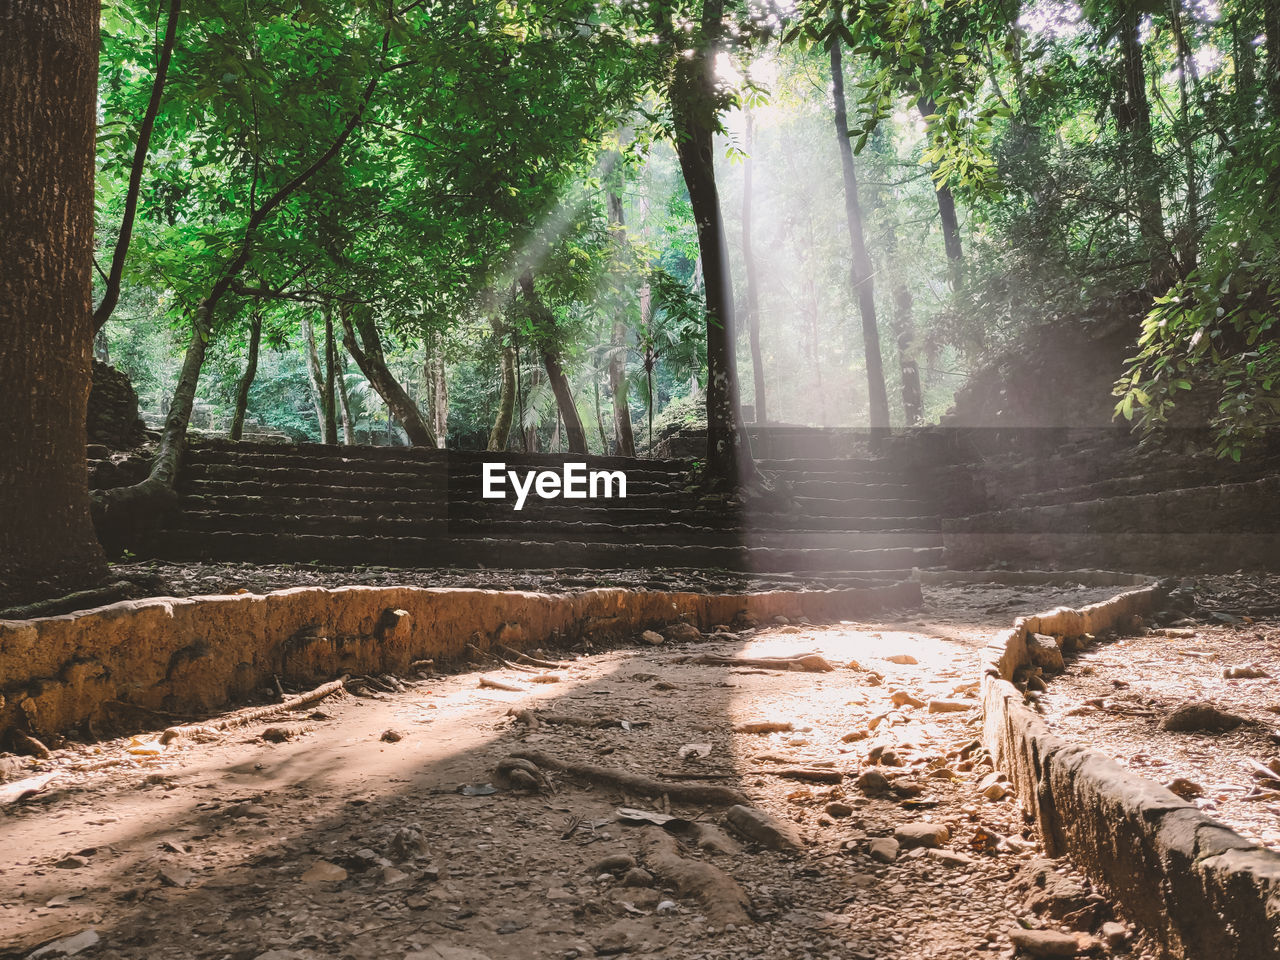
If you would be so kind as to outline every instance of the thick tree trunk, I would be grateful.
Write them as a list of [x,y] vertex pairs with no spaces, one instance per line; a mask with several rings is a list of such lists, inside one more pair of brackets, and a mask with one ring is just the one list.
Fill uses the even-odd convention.
[[238,382],[235,409],[230,430],[230,440],[239,441],[242,437],[249,393],[255,378],[258,362],[262,323],[262,315],[256,311],[252,316],[248,352],[244,373]]
[[[831,43],[830,56],[833,86],[835,125],[841,159],[845,192],[846,213],[852,251],[851,264],[851,278],[854,292],[858,300],[868,381],[870,425],[873,430],[888,430],[889,414],[875,302],[873,270],[866,246],[863,220],[851,143],[849,137],[843,78],[841,43],[837,34]],[[838,17],[838,5],[833,8],[833,15]]]
[[335,380],[336,376],[336,355],[332,311],[329,305],[324,309],[325,333],[325,375],[322,398],[323,415],[322,428],[323,439],[326,444],[337,445],[338,439]]
[[[963,248],[954,196],[948,185],[935,186],[935,194],[941,223],[945,253],[948,263],[948,279],[951,290],[958,290],[963,282]],[[926,119],[937,114],[937,104],[930,96],[920,96],[917,101],[917,107],[927,127],[932,127],[933,122]]]
[[350,309],[344,304],[339,309],[344,335],[342,341],[370,384],[387,405],[389,412],[401,423],[412,446],[436,447],[436,439],[417,406],[387,366],[379,334],[371,316],[353,322]]
[[760,315],[756,265],[752,242],[754,178],[754,161],[752,156],[754,129],[754,119],[749,109],[746,113],[746,123],[744,147],[747,155],[744,165],[742,219],[742,243],[744,262],[746,311],[753,372],[754,400],[754,418],[756,423],[764,423],[768,421],[763,365],[760,338]]
[[93,321],[95,332],[103,327],[118,304],[124,265],[131,239],[141,187],[141,180],[149,150],[150,141],[162,97],[175,40],[182,0],[170,0],[165,34],[160,47],[149,101],[140,127],[125,198],[125,207],[102,300],[94,314]]
[[319,435],[323,441],[325,429],[325,419],[323,374],[317,347],[313,323],[309,316],[304,315],[301,322],[304,339],[304,349],[313,404]]
[[670,90],[678,160],[688,192],[697,232],[706,300],[706,324],[708,383],[706,392],[707,432],[707,472],[709,477],[735,484],[758,480],[741,414],[735,346],[733,300],[727,245],[714,168],[715,109],[717,85],[715,66],[723,3],[706,0],[702,17],[704,40],[691,57],[676,58]]
[[552,341],[554,321],[549,310],[542,301],[536,290],[532,274],[526,270],[519,278],[521,292],[532,314],[535,327],[540,333],[537,346],[567,434],[570,454],[584,455],[588,452],[586,434],[575,404],[567,377],[563,371],[559,353]]
[[506,449],[512,425],[516,394],[516,359],[514,347],[505,341],[505,330],[500,321],[493,319],[491,324],[500,344],[500,370],[501,382],[498,409],[493,427],[490,434],[487,446],[488,451],[502,451]]
[[[635,457],[635,445],[627,392],[626,361],[628,332],[624,307],[619,303],[616,307],[615,317],[612,329],[612,350],[608,366],[608,373],[611,391],[616,454],[620,456]],[[608,198],[608,219],[617,244],[620,248],[624,239],[625,223],[621,196],[611,192]],[[609,449],[606,442],[605,453]],[[596,389],[598,394],[599,387],[597,382]]]
[[91,313],[98,46],[98,4],[87,0],[10,0],[0,18],[0,263],[0,457],[0,607],[25,603],[97,584],[107,575],[105,561],[91,522],[85,447],[93,333]]

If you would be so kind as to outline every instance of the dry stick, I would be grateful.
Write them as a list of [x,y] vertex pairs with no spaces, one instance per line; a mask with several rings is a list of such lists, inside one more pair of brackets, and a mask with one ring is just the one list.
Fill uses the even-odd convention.
[[817,653],[784,658],[748,658],[730,657],[711,654],[703,654],[685,661],[691,664],[736,667],[750,667],[773,670],[816,672],[830,672],[836,669],[831,663]]
[[534,657],[501,644],[495,644],[496,649],[512,660],[547,669],[565,669],[568,665],[564,663],[546,660]]
[[510,692],[527,692],[522,688],[514,685],[508,684],[482,676],[479,678],[478,685],[481,688],[491,689]]
[[160,735],[160,743],[167,744],[173,740],[203,734],[217,734],[264,718],[271,717],[312,704],[343,691],[349,675],[345,675],[339,679],[320,686],[311,691],[280,703],[257,708],[208,724],[169,727]]
[[518,751],[510,755],[515,758],[528,760],[541,768],[561,772],[573,777],[612,787],[630,794],[649,797],[669,797],[672,802],[724,805],[750,805],[749,799],[739,791],[725,786],[693,783],[672,783],[649,778],[628,771],[591,764],[568,763],[554,758],[540,751]]
[[708,863],[686,859],[680,856],[677,841],[659,827],[647,827],[642,834],[645,863],[652,871],[672,884],[681,895],[694,895],[703,905],[707,919],[720,926],[730,923],[741,925],[751,922],[749,898],[736,881],[723,871]]

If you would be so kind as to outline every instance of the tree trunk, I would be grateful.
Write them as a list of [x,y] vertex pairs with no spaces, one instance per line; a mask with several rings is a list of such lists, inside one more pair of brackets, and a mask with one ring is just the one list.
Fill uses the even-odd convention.
[[[867,250],[856,173],[848,130],[842,63],[841,42],[837,33],[831,43],[830,56],[834,101],[835,124],[844,180],[846,213],[852,250],[851,265],[851,280],[859,305],[868,381],[870,425],[873,430],[888,430],[889,414],[875,303],[873,270]],[[839,4],[833,6],[833,17],[839,17]]]
[[1133,174],[1137,183],[1139,232],[1146,247],[1150,263],[1149,275],[1153,289],[1162,293],[1175,278],[1164,230],[1157,164],[1153,148],[1150,107],[1146,89],[1146,78],[1140,36],[1140,16],[1135,0],[1126,0],[1121,6],[1121,26],[1120,33],[1126,101],[1122,126],[1127,132],[1133,160]]
[[331,305],[324,309],[325,333],[325,377],[322,398],[323,415],[322,430],[324,443],[337,446],[338,438],[335,379],[336,375],[336,355],[332,311]]
[[432,429],[437,439],[439,448],[444,449],[446,444],[448,417],[448,389],[444,351],[444,335],[437,330],[429,338],[429,355],[425,363],[424,375],[430,400],[430,419]]
[[98,46],[98,5],[74,0],[12,0],[6,5],[0,37],[0,212],[0,390],[0,596],[0,607],[33,601],[99,583],[106,575],[105,559],[91,523],[86,460],[86,410],[91,378],[91,315]]
[[354,445],[356,441],[354,420],[350,405],[350,401],[344,373],[345,362],[339,352],[338,356],[339,366],[337,381],[337,394],[339,399],[342,421],[343,441],[346,446]]
[[417,406],[387,366],[380,338],[372,317],[368,316],[353,321],[352,312],[345,303],[338,308],[344,333],[343,342],[370,384],[387,405],[389,412],[401,423],[412,446],[436,447],[436,439]]
[[1272,115],[1280,114],[1280,0],[1263,0],[1263,28],[1266,39],[1268,90]]
[[921,420],[923,411],[922,389],[916,350],[913,311],[913,298],[908,285],[900,282],[895,285],[893,291],[894,313],[894,325],[901,381],[901,393],[905,423],[909,426],[917,425]]
[[723,4],[718,0],[705,0],[702,20],[704,39],[691,57],[678,57],[674,67],[670,93],[678,159],[690,199],[699,243],[699,260],[705,288],[708,383],[706,392],[707,432],[707,473],[710,478],[736,484],[758,479],[742,419],[736,361],[732,288],[725,232],[714,169],[715,102],[718,83],[715,73],[716,42],[722,33]]
[[235,410],[230,430],[230,440],[237,441],[241,440],[247,408],[248,396],[256,374],[261,336],[262,320],[261,313],[255,312],[252,317],[248,353],[245,370],[237,386]]
[[304,336],[304,348],[315,414],[317,422],[319,435],[323,441],[325,427],[325,420],[323,374],[318,352],[313,325],[310,317],[304,314],[301,324]]
[[552,342],[554,322],[550,312],[537,293],[532,275],[528,270],[519,277],[521,292],[532,313],[535,328],[540,332],[537,346],[568,437],[569,453],[583,455],[588,453],[586,433],[576,408],[568,380],[562,369],[559,352]]
[[160,48],[149,101],[140,127],[125,198],[125,207],[102,300],[94,314],[93,323],[95,332],[103,327],[118,304],[124,265],[131,239],[141,187],[141,180],[149,149],[149,145],[162,97],[175,40],[182,0],[170,0],[166,30]]
[[500,366],[501,384],[497,415],[488,440],[487,451],[502,451],[506,449],[511,429],[515,405],[516,389],[516,360],[514,347],[505,341],[505,329],[499,320],[492,318],[491,323],[495,336],[500,340]]
[[[947,185],[935,185],[935,193],[940,219],[944,243],[944,249],[948,264],[948,280],[952,290],[958,290],[963,282],[963,249],[954,196]],[[926,119],[937,114],[937,105],[931,96],[923,95],[918,98],[917,107],[927,128],[932,128],[933,122]]]
[[[627,392],[626,364],[627,336],[628,332],[624,307],[618,303],[612,330],[612,350],[608,366],[608,373],[612,395],[612,401],[616,455],[635,458],[635,445]],[[621,197],[611,191],[608,197],[608,218],[618,246],[623,242],[625,223]],[[597,379],[596,389],[598,394],[599,387]],[[606,443],[605,452],[609,451]]]
[[742,218],[742,243],[744,262],[746,308],[750,348],[752,360],[754,393],[754,418],[757,423],[768,422],[763,365],[760,340],[760,316],[756,266],[752,242],[752,226],[754,179],[754,161],[751,153],[753,149],[754,121],[752,113],[748,110],[746,114],[746,123],[744,147],[747,155],[744,165]]

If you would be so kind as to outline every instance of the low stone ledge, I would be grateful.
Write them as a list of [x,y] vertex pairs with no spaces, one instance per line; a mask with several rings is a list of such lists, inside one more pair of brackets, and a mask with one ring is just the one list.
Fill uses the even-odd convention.
[[1045,719],[1025,704],[1022,692],[1010,682],[1018,669],[1027,665],[1026,638],[1029,631],[1061,638],[1106,630],[1154,608],[1159,595],[1155,587],[1146,587],[1079,610],[1063,608],[1018,620],[994,647],[982,683],[985,745],[1016,786],[1024,810],[1035,817],[1050,855],[1067,855],[1108,890],[1130,916],[1159,938],[1167,955],[1192,960],[1277,960],[1280,956],[1280,856],[1253,844],[1161,786],[1130,772],[1095,748],[1073,744],[1053,733]]
[[1143,585],[1150,583],[1151,578],[1144,575],[1092,569],[1058,570],[947,570],[915,569],[911,577],[925,585],[993,583],[1009,586],[1044,585],[1066,585],[1079,584],[1098,587]]
[[211,711],[243,699],[278,676],[289,683],[314,684],[345,673],[400,672],[421,658],[442,661],[461,658],[470,642],[483,649],[496,642],[515,648],[568,644],[587,638],[616,639],[682,619],[707,629],[746,614],[765,621],[779,615],[824,620],[852,619],[920,604],[920,584],[910,581],[855,589],[721,594],[634,591],[612,587],[558,595],[513,591],[404,587],[294,588],[271,593],[128,601],[60,616],[0,623],[0,736],[14,726],[42,736],[100,724],[115,700],[144,709],[188,713]]

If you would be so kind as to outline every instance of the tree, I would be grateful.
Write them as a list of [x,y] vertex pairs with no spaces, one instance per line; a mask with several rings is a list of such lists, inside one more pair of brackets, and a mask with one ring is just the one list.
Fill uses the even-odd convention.
[[237,385],[234,413],[229,435],[231,440],[238,441],[242,438],[243,428],[247,410],[249,393],[256,375],[262,328],[262,311],[255,311],[252,316],[248,352],[244,371]]
[[757,284],[757,270],[752,243],[752,207],[754,188],[754,162],[752,158],[754,122],[753,113],[748,109],[746,113],[744,147],[746,155],[744,162],[742,215],[742,241],[745,279],[745,298],[753,376],[755,422],[764,423],[768,421],[763,365],[760,336],[760,311]]
[[105,560],[91,524],[85,451],[92,329],[91,305],[98,30],[97,4],[86,0],[12,0],[0,36],[0,167],[0,255],[5,263],[0,282],[0,442],[0,606],[26,602],[98,583],[106,576]]

